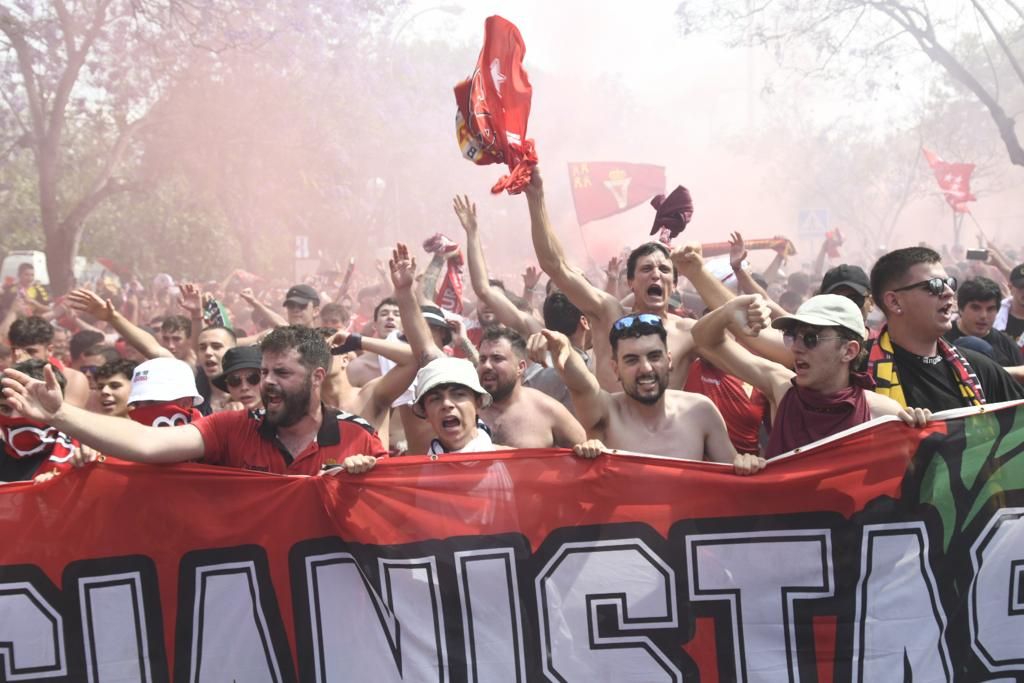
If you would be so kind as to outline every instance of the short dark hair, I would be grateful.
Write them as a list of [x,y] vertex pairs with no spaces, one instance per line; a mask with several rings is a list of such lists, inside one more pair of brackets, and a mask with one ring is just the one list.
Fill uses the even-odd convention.
[[391,297],[386,297],[378,303],[374,309],[373,314],[373,321],[376,321],[380,310],[385,305],[398,307],[398,302],[395,298]]
[[13,348],[23,348],[35,344],[42,344],[47,345],[51,343],[54,336],[54,330],[48,321],[38,316],[29,316],[31,317],[17,319],[11,324],[8,334],[9,340]]
[[968,303],[977,301],[982,303],[992,301],[998,305],[1002,298],[1002,293],[997,283],[989,278],[980,276],[966,280],[960,284],[957,290],[957,308],[962,311]]
[[98,344],[85,351],[83,355],[101,355],[104,359],[104,364],[115,362],[121,359],[121,355],[114,346],[103,344]]
[[[671,252],[664,244],[657,242],[647,242],[632,250],[628,256],[626,273],[628,281],[633,281],[635,274],[636,266],[639,259],[655,252],[660,252],[667,258],[671,259]],[[678,272],[673,261],[672,266],[674,283],[678,281]]]
[[316,368],[330,369],[331,363],[331,353],[326,341],[318,329],[301,326],[290,325],[275,327],[259,344],[262,354],[284,353],[290,350],[297,350],[300,356],[300,364],[312,372]]
[[161,323],[160,328],[161,332],[170,333],[182,331],[186,337],[190,337],[192,332],[192,327],[191,320],[185,316],[173,315],[165,318]]
[[521,359],[526,359],[527,355],[526,341],[518,332],[511,328],[501,325],[493,325],[485,328],[481,337],[479,346],[482,346],[484,342],[492,342],[504,339],[508,341],[517,358]]
[[30,262],[23,262],[18,265],[17,272],[19,275],[25,271],[31,268],[34,272],[34,264]]
[[545,299],[543,306],[543,315],[545,327],[569,336],[575,334],[578,328],[582,311],[572,303],[564,293],[555,291]]
[[[609,340],[614,358],[617,356],[618,343],[623,338],[639,338],[644,336],[655,335],[659,336],[663,344],[667,345],[667,332],[659,317],[657,322],[646,322],[648,316],[658,318],[652,314],[632,314],[623,317],[614,322],[609,332]],[[622,324],[627,322],[632,319],[628,324]]]
[[55,366],[51,365],[49,362],[37,359],[28,359],[12,365],[13,370],[23,373],[36,380],[45,381],[44,368],[50,365],[62,392],[65,392],[66,382],[65,375]]
[[95,330],[82,330],[72,335],[69,341],[69,352],[72,360],[76,360],[89,350],[99,344],[103,343],[105,338],[103,334]]
[[201,332],[213,331],[218,330],[224,331],[231,338],[233,342],[237,344],[238,336],[235,330],[231,328],[227,327],[223,325],[210,325],[203,328]]
[[880,307],[884,313],[888,313],[885,307],[883,296],[890,286],[901,279],[912,266],[919,264],[941,263],[941,256],[935,251],[926,247],[909,247],[892,251],[880,257],[872,267],[870,277],[872,296],[876,305]]
[[350,313],[347,307],[339,303],[330,303],[323,306],[320,310],[320,316],[321,320],[335,316],[344,323],[347,323],[350,319]]
[[109,361],[105,364],[97,368],[93,376],[97,380],[108,379],[118,374],[123,374],[130,382],[138,363],[132,360],[120,358],[113,361]]

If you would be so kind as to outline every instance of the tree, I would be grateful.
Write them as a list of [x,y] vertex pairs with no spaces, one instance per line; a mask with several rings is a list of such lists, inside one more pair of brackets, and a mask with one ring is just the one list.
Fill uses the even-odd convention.
[[[981,102],[994,125],[1012,164],[1024,167],[1024,151],[1014,117],[1007,109],[1019,105],[1024,87],[1024,74],[1018,54],[1024,31],[1024,10],[1013,0],[970,0],[970,8],[937,16],[935,7],[922,0],[748,0],[743,4],[714,2],[707,6],[699,0],[681,3],[677,12],[688,32],[712,29],[723,31],[733,45],[743,43],[768,47],[781,57],[787,48],[797,44],[815,50],[813,70],[820,72],[853,59],[860,62],[883,61],[890,68],[914,49],[944,70],[951,79]],[[984,46],[985,61],[972,64],[970,57],[979,44]],[[870,79],[858,78],[871,86],[878,71],[872,69]],[[1008,73],[1010,78],[995,76]]]
[[73,285],[72,263],[78,252],[86,219],[109,198],[140,187],[131,170],[138,162],[137,134],[152,123],[152,106],[192,59],[210,57],[239,45],[258,45],[274,32],[276,24],[266,21],[264,8],[249,2],[236,6],[229,2],[195,4],[173,0],[100,0],[69,3],[64,0],[21,0],[0,5],[0,94],[7,109],[0,118],[0,150],[26,146],[31,152],[37,177],[39,224],[43,233],[52,287],[61,293]]

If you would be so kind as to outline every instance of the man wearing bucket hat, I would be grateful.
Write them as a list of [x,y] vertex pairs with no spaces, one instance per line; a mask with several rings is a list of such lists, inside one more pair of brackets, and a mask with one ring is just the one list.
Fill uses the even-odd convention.
[[794,358],[794,369],[752,354],[725,334],[726,327],[734,321],[764,316],[764,300],[755,294],[738,297],[702,318],[692,330],[699,353],[721,368],[756,387],[768,397],[774,417],[771,433],[764,454],[768,459],[880,416],[896,415],[912,426],[922,426],[931,414],[924,409],[904,409],[893,400],[872,392],[873,382],[870,377],[853,371],[863,354],[867,334],[861,309],[849,298],[835,294],[822,294],[807,299],[794,314],[775,318],[771,327],[781,330]]
[[161,357],[148,360],[138,365],[133,372],[130,393],[128,398],[129,418],[144,425],[156,427],[171,427],[190,423],[199,418],[200,414],[194,407],[202,404],[204,400],[198,392],[192,368],[185,362],[175,358]]
[[260,372],[262,354],[258,346],[242,346],[228,349],[222,359],[223,371],[211,380],[212,385],[229,394],[231,399],[226,409],[237,410],[257,410],[262,407],[260,392],[261,377]]

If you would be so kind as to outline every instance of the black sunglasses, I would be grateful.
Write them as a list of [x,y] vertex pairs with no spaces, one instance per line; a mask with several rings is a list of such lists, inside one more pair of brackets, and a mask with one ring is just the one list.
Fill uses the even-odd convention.
[[840,335],[824,336],[817,332],[809,332],[799,335],[795,332],[791,330],[787,330],[783,334],[784,345],[789,349],[794,345],[797,338],[801,339],[804,347],[809,350],[815,348],[821,341],[825,341],[837,339],[843,339]]
[[925,288],[931,296],[940,296],[944,291],[945,287],[949,287],[955,293],[959,284],[955,277],[949,276],[945,278],[937,277],[915,283],[892,290],[896,292],[919,288]]
[[639,324],[651,325],[659,327],[663,327],[663,323],[661,318],[654,314],[642,313],[640,314],[634,314],[625,316],[616,321],[613,325],[614,331],[623,331],[628,330]]
[[259,371],[253,371],[247,374],[237,374],[229,376],[225,381],[227,385],[232,388],[236,388],[240,386],[244,379],[249,384],[253,386],[259,386],[261,379],[261,375]]

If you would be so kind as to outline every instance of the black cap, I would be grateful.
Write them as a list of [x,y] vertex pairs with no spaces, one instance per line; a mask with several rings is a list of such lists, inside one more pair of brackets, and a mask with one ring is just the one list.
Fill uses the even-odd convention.
[[1009,281],[1015,286],[1019,288],[1024,286],[1024,264],[1020,264],[1011,270],[1009,277]]
[[320,299],[318,294],[314,288],[305,284],[299,284],[291,287],[287,292],[285,300],[282,305],[286,305],[289,303],[296,303],[304,305],[311,302],[316,306],[320,306]]
[[229,349],[224,355],[222,361],[223,371],[210,381],[214,386],[223,391],[227,391],[226,378],[232,371],[243,369],[260,369],[262,356],[260,346],[242,346]]
[[444,345],[451,344],[452,334],[451,329],[448,327],[446,318],[442,309],[436,306],[427,304],[420,307],[424,318],[429,326],[436,327],[445,331],[444,339]]
[[842,264],[827,271],[822,280],[819,293],[824,294],[834,293],[834,290],[842,286],[849,287],[862,296],[866,296],[870,291],[870,279],[864,270],[859,266],[847,264]]

